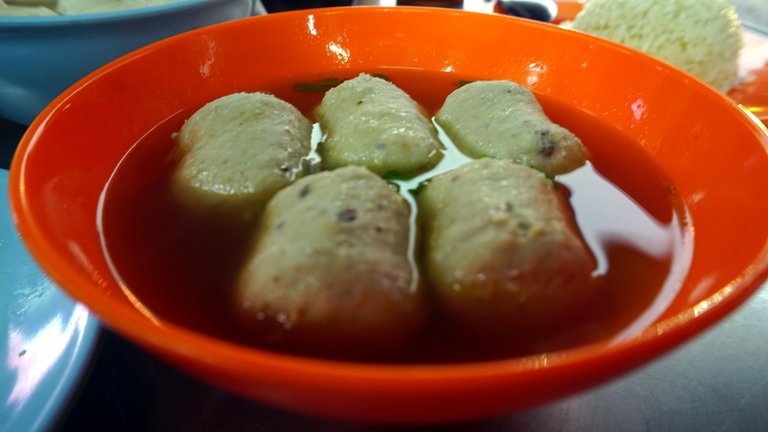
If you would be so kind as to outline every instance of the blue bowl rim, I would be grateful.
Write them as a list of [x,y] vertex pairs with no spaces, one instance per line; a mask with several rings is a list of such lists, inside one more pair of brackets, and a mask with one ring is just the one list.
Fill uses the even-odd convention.
[[117,21],[139,19],[171,13],[177,11],[214,3],[221,3],[232,0],[178,0],[170,3],[111,11],[66,15],[42,16],[0,16],[0,29],[36,27],[51,27],[84,24],[93,24]]

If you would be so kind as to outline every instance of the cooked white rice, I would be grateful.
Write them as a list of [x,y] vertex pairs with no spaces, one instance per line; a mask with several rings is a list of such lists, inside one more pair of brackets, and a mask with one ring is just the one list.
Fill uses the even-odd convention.
[[674,65],[701,79],[724,93],[736,84],[739,53],[743,45],[743,38],[739,18],[731,5],[723,0],[591,0],[575,18],[565,26],[611,40],[645,52]]

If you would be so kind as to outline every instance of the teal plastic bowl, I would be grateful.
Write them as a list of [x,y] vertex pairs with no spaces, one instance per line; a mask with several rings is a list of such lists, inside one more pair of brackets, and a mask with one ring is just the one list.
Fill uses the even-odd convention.
[[63,16],[25,17],[0,17],[0,116],[21,124],[29,124],[45,106],[68,87],[93,70],[122,55],[153,42],[180,33],[213,24],[249,16],[255,11],[255,0],[181,0],[177,2],[157,6],[100,13]]

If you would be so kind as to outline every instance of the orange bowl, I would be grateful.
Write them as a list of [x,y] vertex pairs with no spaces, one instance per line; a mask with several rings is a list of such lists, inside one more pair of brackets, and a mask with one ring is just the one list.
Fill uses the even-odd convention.
[[[768,137],[763,126],[732,101],[689,75],[630,49],[556,26],[501,16],[427,8],[372,8],[359,7],[303,11],[257,17],[205,28],[156,43],[117,60],[81,80],[47,107],[29,128],[11,165],[10,198],[19,232],[42,268],[69,294],[86,305],[112,329],[187,372],[245,397],[293,410],[356,421],[391,422],[428,422],[476,419],[530,407],[595,386],[643,364],[684,343],[734,310],[756,291],[768,274]],[[520,82],[547,101],[545,107],[567,106],[624,135],[670,180],[686,211],[690,243],[690,263],[658,317],[625,337],[527,357],[453,364],[383,364],[325,360],[280,353],[220,340],[169,321],[148,319],[126,295],[111,272],[100,241],[97,215],[103,190],[111,174],[131,146],[166,119],[230,92],[270,88],[278,83],[396,70],[446,75],[456,79],[506,79]],[[600,128],[587,132],[600,137]]]

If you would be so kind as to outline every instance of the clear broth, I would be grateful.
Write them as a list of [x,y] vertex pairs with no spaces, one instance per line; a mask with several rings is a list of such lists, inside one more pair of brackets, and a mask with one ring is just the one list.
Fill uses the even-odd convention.
[[[645,153],[629,138],[593,116],[537,94],[549,117],[578,135],[590,150],[592,160],[584,167],[555,179],[567,196],[582,234],[599,264],[595,273],[601,292],[600,299],[585,310],[578,310],[545,332],[536,329],[500,338],[468,338],[434,313],[425,329],[403,350],[386,354],[341,356],[348,360],[387,362],[456,362],[499,359],[559,350],[600,340],[624,338],[653,322],[664,311],[687,270],[690,259],[690,247],[684,207],[671,186]],[[104,247],[115,274],[134,304],[151,319],[175,323],[211,336],[270,349],[337,359],[339,353],[323,351],[321,347],[280,346],[268,343],[269,335],[243,326],[233,309],[236,278],[250,250],[256,222],[213,212],[192,212],[174,197],[169,182],[176,165],[172,135],[195,110],[191,108],[166,119],[135,144],[117,168],[104,193],[100,218]],[[417,100],[431,116],[438,110],[445,97],[461,84],[454,75],[405,70],[385,70],[386,77]],[[268,91],[296,106],[309,117],[322,98],[323,92],[297,88],[292,80],[249,91]],[[428,173],[407,181],[398,181],[401,193],[408,199],[421,181],[468,160],[445,139],[447,149],[443,161]],[[313,77],[303,82],[313,82],[322,77]],[[358,352],[376,352],[362,348]]]

